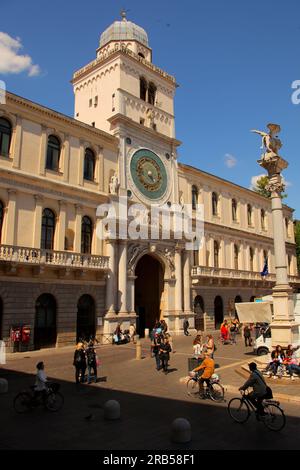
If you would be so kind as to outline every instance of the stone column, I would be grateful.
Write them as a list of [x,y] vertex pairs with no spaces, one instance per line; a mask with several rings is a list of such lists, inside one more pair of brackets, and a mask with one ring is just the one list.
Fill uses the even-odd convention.
[[185,251],[184,254],[184,262],[183,273],[184,295],[184,313],[186,314],[190,314],[191,312],[191,305],[190,284],[191,275],[190,260],[190,251]]
[[84,158],[85,148],[84,141],[80,139],[79,157],[78,166],[78,173],[77,177],[78,185],[83,186],[83,181],[84,163]]
[[16,209],[17,195],[17,191],[12,189],[7,189],[8,195],[8,200],[6,216],[5,231],[5,235],[4,244],[10,245],[14,245],[16,242],[17,229],[16,224]]
[[21,116],[17,116],[15,130],[14,148],[13,157],[13,162],[12,164],[13,168],[20,168],[21,151],[22,143],[22,118]]
[[127,240],[123,240],[119,242],[119,266],[118,273],[119,277],[118,282],[119,304],[119,314],[126,314],[126,316],[128,312],[127,307]]
[[66,201],[60,200],[59,203],[59,207],[58,228],[58,232],[56,244],[56,249],[59,251],[64,251],[65,246],[66,226],[66,205],[67,205]]
[[44,124],[41,127],[41,138],[40,143],[39,162],[39,174],[41,175],[45,175],[46,164],[47,144],[48,139],[47,132],[47,128]]
[[63,179],[66,183],[69,179],[69,170],[70,150],[70,139],[69,135],[65,135],[63,162]]
[[276,284],[273,290],[273,303],[274,319],[271,325],[272,333],[272,343],[273,347],[278,344],[284,347],[299,341],[298,332],[298,325],[295,321],[294,312],[293,289],[289,286],[286,259],[286,252],[285,235],[281,194],[284,189],[281,172],[288,167],[288,162],[286,161],[276,153],[281,148],[281,141],[273,134],[280,132],[280,126],[273,124],[268,124],[269,134],[264,138],[263,142],[266,148],[266,151],[258,162],[261,167],[265,168],[268,172],[269,182],[265,189],[271,192],[274,245],[276,280]]
[[107,316],[113,316],[116,314],[115,309],[115,281],[116,271],[115,248],[115,240],[106,240],[106,254],[109,258],[109,271],[107,275],[106,282],[106,304]]
[[74,245],[74,252],[76,253],[80,253],[81,251],[81,234],[82,214],[82,206],[76,203],[75,208],[75,216]]
[[39,249],[41,245],[41,232],[42,222],[43,204],[44,200],[42,196],[37,194],[35,196],[34,194],[35,204],[34,220],[33,231],[33,247]]
[[182,265],[181,250],[177,249],[175,251],[175,275],[176,279],[175,292],[175,309],[177,314],[181,314],[182,312]]

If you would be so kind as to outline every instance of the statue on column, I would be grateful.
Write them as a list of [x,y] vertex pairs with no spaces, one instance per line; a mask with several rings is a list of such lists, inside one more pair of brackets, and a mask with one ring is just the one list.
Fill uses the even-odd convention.
[[266,150],[262,155],[260,160],[267,161],[274,157],[279,156],[279,151],[282,146],[281,142],[277,135],[281,131],[280,125],[270,123],[267,126],[269,130],[269,134],[263,131],[255,130],[251,131],[254,132],[262,136],[262,144],[261,148]]
[[119,185],[119,181],[116,171],[113,176],[111,178],[109,185],[109,190],[110,194],[115,195],[118,193]]

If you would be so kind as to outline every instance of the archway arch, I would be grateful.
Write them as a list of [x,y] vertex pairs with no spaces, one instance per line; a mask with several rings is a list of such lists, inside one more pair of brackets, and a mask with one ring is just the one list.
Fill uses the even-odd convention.
[[57,308],[56,301],[53,295],[48,293],[44,293],[37,298],[35,305],[35,317],[34,340],[34,348],[37,349],[52,347],[56,346],[57,331],[56,320],[56,314]]
[[[243,301],[241,296],[239,295],[238,294],[235,298],[234,302],[236,303],[234,304],[238,303],[242,303]],[[235,317],[238,318],[238,314],[236,308],[235,309]]]
[[197,295],[194,300],[194,304],[195,322],[195,328],[198,332],[199,330],[204,331],[204,315],[205,307],[203,297],[199,295]]
[[215,324],[215,328],[218,329],[222,323],[224,319],[223,301],[221,296],[216,296],[214,302],[214,308]]
[[160,261],[155,257],[146,253],[137,262],[135,270],[135,311],[138,315],[137,322],[137,331],[140,336],[144,336],[144,332],[145,328],[152,329],[156,320],[160,318],[162,310],[161,301],[163,289],[164,269]]
[[95,300],[88,294],[84,294],[79,298],[77,306],[77,323],[76,340],[77,342],[80,338],[88,340],[90,337],[94,337],[96,332]]

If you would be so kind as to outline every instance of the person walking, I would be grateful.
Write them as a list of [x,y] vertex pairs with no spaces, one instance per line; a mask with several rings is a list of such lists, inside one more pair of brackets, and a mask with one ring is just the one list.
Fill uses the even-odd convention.
[[243,334],[246,348],[248,346],[252,346],[251,329],[249,325],[245,324],[243,328]]
[[75,366],[75,379],[77,385],[80,381],[82,383],[84,382],[86,367],[86,357],[83,343],[79,342],[76,347],[76,349],[74,355],[73,365]]
[[161,361],[159,352],[160,352],[161,339],[160,335],[156,334],[155,334],[152,340],[151,347],[151,353],[153,358],[154,356],[156,363],[156,369],[158,372],[161,368]]
[[230,340],[231,344],[237,344],[236,337],[238,331],[238,327],[236,322],[233,320],[232,319],[230,326]]
[[167,338],[164,338],[161,344],[160,345],[159,353],[161,362],[162,368],[165,374],[169,373],[168,372],[168,362],[170,358],[171,347]]
[[189,326],[189,322],[188,319],[185,319],[183,323],[184,335],[189,336],[190,336],[190,333],[188,331]]
[[92,376],[92,369],[95,383],[97,382],[97,363],[96,352],[94,348],[94,345],[92,341],[90,341],[86,350],[87,365],[88,371],[88,384],[92,383],[91,382]]
[[207,353],[209,357],[214,358],[214,353],[216,349],[213,336],[210,334],[208,334],[206,338],[207,338],[206,342],[203,346],[203,350],[202,351]]

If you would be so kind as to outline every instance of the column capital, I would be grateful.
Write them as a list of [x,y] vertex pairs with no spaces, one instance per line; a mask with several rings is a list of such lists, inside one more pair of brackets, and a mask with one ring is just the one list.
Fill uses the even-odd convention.
[[39,194],[34,194],[34,198],[37,204],[38,203],[42,203],[44,200],[44,196],[43,196]]
[[9,198],[10,199],[15,196],[17,195],[17,190],[12,188],[8,188],[7,191]]
[[82,215],[80,214],[82,214],[83,206],[79,204],[75,204],[75,208],[76,214]]
[[62,209],[67,205],[67,201],[65,200],[59,200],[58,202],[60,210],[61,209]]

